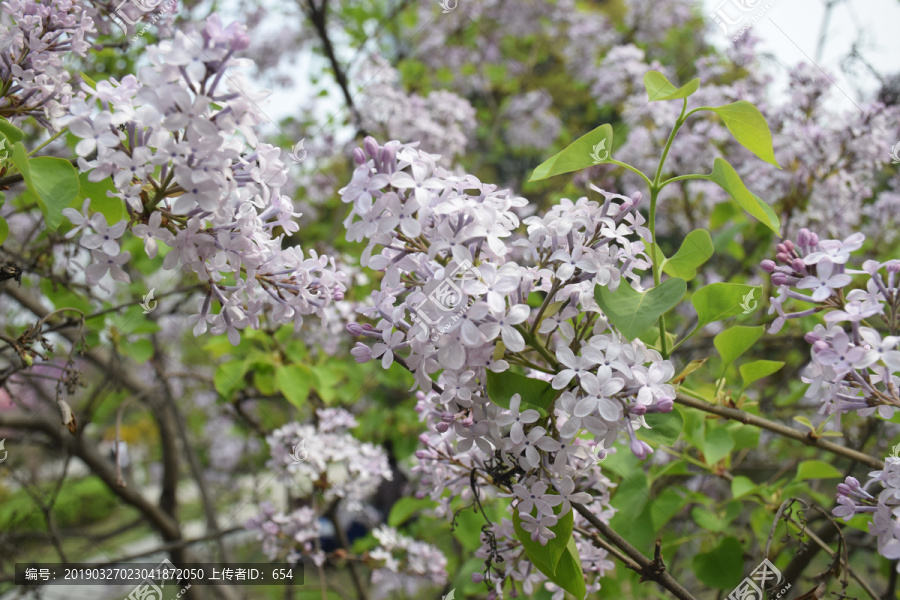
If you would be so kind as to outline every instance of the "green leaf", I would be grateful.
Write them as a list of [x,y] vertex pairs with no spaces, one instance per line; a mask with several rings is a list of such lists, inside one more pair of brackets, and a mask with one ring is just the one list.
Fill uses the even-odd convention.
[[[552,578],[556,574],[557,564],[565,551],[572,534],[574,520],[573,509],[557,520],[557,524],[549,528],[556,536],[544,545],[531,539],[531,534],[521,527],[521,519],[517,509],[513,514],[513,522],[516,533],[529,559],[542,573]],[[559,506],[553,509],[558,512]]]
[[93,89],[97,90],[96,89],[97,84],[92,78],[82,71],[79,72],[79,73],[84,81]]
[[637,292],[624,280],[615,291],[611,292],[608,287],[602,286],[595,287],[595,299],[608,318],[628,340],[633,340],[645,330],[657,322],[660,316],[670,310],[680,302],[687,289],[686,282],[679,278],[671,278],[646,292]]
[[4,118],[0,116],[0,133],[9,140],[13,144],[20,141],[24,138],[24,132]]
[[37,202],[44,216],[47,227],[55,231],[63,221],[62,209],[68,208],[79,192],[79,181],[77,172],[72,164],[64,159],[53,157],[40,157],[29,159],[23,143],[19,142],[14,146],[11,156],[11,161],[22,174],[29,195]]
[[654,70],[646,73],[643,79],[644,85],[648,93],[648,97],[649,101],[661,101],[686,98],[693,94],[699,89],[700,79],[696,78],[679,88],[670,83],[662,73]]
[[749,102],[742,100],[737,102],[710,109],[721,117],[728,129],[739,143],[761,159],[779,168],[781,168],[774,155],[771,133],[765,118],[755,106]]
[[214,374],[214,387],[219,394],[226,398],[230,398],[233,392],[240,387],[247,369],[247,361],[242,360],[233,360],[218,366]]
[[276,367],[275,376],[276,384],[278,388],[288,401],[299,408],[303,407],[309,395],[310,389],[315,381],[315,377],[310,368],[304,365],[296,364],[291,365],[284,365]]
[[684,425],[684,419],[680,411],[677,408],[669,413],[649,413],[645,415],[645,419],[651,429],[642,428],[638,430],[638,435],[647,441],[668,446],[672,446],[680,435]]
[[695,523],[703,528],[716,533],[721,533],[727,525],[724,519],[723,519],[709,509],[705,507],[697,505],[691,510],[691,516]]
[[761,286],[752,286],[743,284],[727,283],[715,283],[703,287],[693,294],[691,301],[699,317],[698,327],[702,327],[712,322],[724,320],[742,313],[747,313],[747,308],[756,306],[755,294],[761,290]]
[[579,600],[583,600],[586,596],[587,590],[582,568],[582,564],[574,538],[570,537],[565,551],[557,564],[555,576],[550,578],[563,589],[571,594]]
[[743,550],[739,541],[733,537],[726,537],[711,551],[694,555],[693,564],[694,573],[701,582],[710,587],[725,590],[733,589],[741,581],[743,572]]
[[669,275],[689,281],[697,275],[697,268],[703,264],[713,255],[714,249],[711,237],[708,231],[699,229],[689,233],[679,249],[674,256],[664,261],[662,265],[663,271]]
[[151,340],[145,338],[141,338],[122,344],[121,348],[123,353],[133,359],[138,363],[146,363],[152,358],[154,350]]
[[721,158],[715,158],[713,172],[707,177],[716,183],[726,191],[745,211],[772,230],[775,234],[780,235],[780,220],[768,204],[750,192],[746,187],[738,174],[728,162]]
[[705,440],[703,450],[704,456],[708,465],[714,465],[730,454],[735,445],[735,442],[730,433],[725,427],[716,427],[708,432]]
[[740,366],[740,372],[743,382],[743,389],[745,389],[751,384],[758,380],[774,373],[781,369],[785,363],[781,361],[757,360]]
[[605,162],[609,159],[613,142],[613,130],[611,125],[604,124],[574,141],[567,147],[537,167],[534,171],[529,181],[537,181],[561,174],[576,171]]
[[741,326],[736,326],[722,332],[715,336],[714,340],[714,344],[722,359],[723,363],[723,370],[733,363],[738,357],[751,348],[756,341],[761,337],[764,332],[764,326],[751,327]]
[[839,470],[830,463],[820,460],[807,460],[802,462],[798,465],[796,479],[798,480],[819,479],[840,478],[845,477]]
[[413,514],[422,509],[429,508],[435,508],[436,502],[427,498],[419,499],[412,497],[402,497],[392,507],[388,519],[388,526],[395,528],[403,524],[411,518]]
[[520,410],[532,408],[545,414],[557,393],[548,382],[532,378],[510,371],[498,373],[487,371],[487,390],[489,399],[495,404],[504,408],[508,409],[512,395],[521,394]]
[[8,236],[9,230],[9,226],[6,220],[0,217],[0,246],[4,243]]
[[738,498],[747,494],[756,489],[757,485],[752,480],[745,476],[739,475],[734,477],[731,483],[731,490],[734,498]]
[[112,225],[122,220],[125,216],[124,202],[121,198],[108,196],[107,191],[116,192],[112,178],[107,178],[98,182],[92,182],[88,180],[89,172],[79,174],[79,193],[70,206],[80,211],[85,199],[91,199],[90,208],[104,215],[108,224]]

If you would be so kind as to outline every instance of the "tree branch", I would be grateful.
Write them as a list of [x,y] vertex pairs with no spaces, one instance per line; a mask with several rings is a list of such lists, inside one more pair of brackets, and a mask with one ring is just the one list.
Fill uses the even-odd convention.
[[876,469],[883,469],[885,465],[882,461],[863,453],[808,434],[779,423],[774,422],[740,410],[713,404],[679,393],[675,397],[677,403],[725,418],[771,431],[780,435],[849,459]]

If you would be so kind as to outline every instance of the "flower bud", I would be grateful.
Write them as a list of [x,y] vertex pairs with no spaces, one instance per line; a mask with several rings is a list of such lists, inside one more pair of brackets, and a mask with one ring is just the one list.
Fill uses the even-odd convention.
[[815,332],[808,332],[803,336],[806,342],[812,345],[821,340],[821,337]]
[[811,232],[810,235],[809,243],[809,247],[815,247],[818,245],[819,241],[817,234]]
[[632,452],[638,459],[642,460],[646,459],[648,455],[652,453],[652,449],[649,445],[642,441],[635,439],[633,439],[630,444],[630,448]]
[[787,285],[789,280],[788,276],[782,272],[774,272],[771,277],[771,281],[775,286]]
[[419,460],[425,459],[429,457],[429,453],[427,451],[423,450],[417,450],[415,453],[416,458],[421,459]]
[[473,426],[474,424],[474,417],[470,415],[464,419],[463,418],[462,424],[463,426],[468,428]]
[[761,268],[766,272],[770,273],[774,272],[776,267],[776,263],[770,259],[766,259],[761,262]]
[[351,350],[351,355],[353,356],[357,363],[365,363],[372,359],[371,349],[366,345],[358,341],[355,346]]
[[829,343],[823,340],[819,340],[813,344],[812,349],[815,353],[821,352],[830,348],[831,346]]
[[807,228],[803,228],[798,232],[797,239],[797,244],[802,247],[808,246],[810,239],[810,232]]
[[776,260],[780,263],[789,265],[792,261],[792,257],[786,252],[779,252],[776,256]]
[[415,494],[416,498],[420,500],[425,498],[427,494],[423,491],[417,491]]
[[355,163],[361,165],[365,163],[366,159],[364,151],[361,148],[357,147],[353,149],[353,159]]
[[855,477],[847,476],[844,482],[851,490],[856,490],[860,489],[860,483]]
[[900,260],[893,259],[895,260],[890,260],[886,262],[884,266],[889,273],[896,273],[900,272]]
[[795,247],[792,241],[788,240],[787,240],[783,243],[788,253],[793,253]]
[[350,334],[355,336],[359,336],[363,335],[363,327],[359,324],[355,322],[351,322],[346,325],[347,330]]
[[637,206],[640,202],[642,199],[642,194],[640,191],[636,191],[630,196],[632,203],[633,206]]
[[641,404],[637,404],[629,407],[629,411],[630,413],[638,416],[643,415],[647,413],[647,407]]
[[666,413],[672,411],[674,407],[674,400],[670,398],[662,398],[657,401],[657,406],[660,412]]
[[375,327],[370,324],[366,323],[362,324],[362,329],[366,331],[375,331]]
[[478,572],[474,572],[471,576],[471,579],[473,583],[481,583],[484,579],[484,577],[482,573]]
[[446,433],[449,429],[449,424],[445,422],[441,421],[443,422],[439,422],[436,426],[436,430],[441,433]]
[[441,420],[446,423],[451,423],[455,421],[457,416],[452,413],[446,412],[441,415]]
[[848,496],[853,493],[851,487],[843,483],[837,484],[836,490],[838,495]]
[[804,262],[801,258],[794,258],[791,263],[791,267],[795,272],[800,273],[806,273],[806,266]]
[[372,136],[368,136],[364,139],[363,146],[367,154],[374,159],[378,158],[379,147],[376,140]]
[[788,253],[788,249],[785,243],[778,243],[776,246],[777,253],[781,254],[784,253]]

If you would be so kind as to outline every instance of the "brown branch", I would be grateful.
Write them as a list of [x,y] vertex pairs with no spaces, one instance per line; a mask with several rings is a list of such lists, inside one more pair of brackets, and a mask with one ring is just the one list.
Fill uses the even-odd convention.
[[675,400],[680,404],[704,411],[724,418],[755,426],[803,443],[852,460],[876,469],[884,469],[884,462],[858,451],[811,435],[779,423],[774,422],[741,410],[717,405],[682,394],[678,393]]
[[572,507],[587,520],[607,539],[615,546],[621,550],[633,561],[638,565],[640,569],[634,569],[634,565],[625,564],[640,574],[642,580],[653,580],[681,600],[697,600],[691,593],[680,585],[665,569],[660,556],[652,560],[646,557],[610,527],[591,512],[584,505],[572,502]]

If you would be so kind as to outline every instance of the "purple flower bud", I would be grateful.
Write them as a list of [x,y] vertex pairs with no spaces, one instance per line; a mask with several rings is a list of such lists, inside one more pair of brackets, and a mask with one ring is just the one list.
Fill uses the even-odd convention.
[[839,483],[836,488],[838,495],[847,496],[851,494],[853,490],[847,485],[843,483]]
[[770,273],[774,272],[776,267],[776,263],[770,259],[766,259],[761,262],[761,268],[766,272]]
[[790,265],[792,261],[792,257],[786,252],[780,252],[776,256],[776,260],[780,263]]
[[394,164],[396,156],[394,148],[390,146],[385,146],[381,148],[380,155],[381,160],[382,164],[386,167]]
[[452,413],[446,412],[441,415],[441,420],[446,423],[451,423],[455,421],[457,416]]
[[788,253],[788,249],[785,243],[778,243],[776,246],[777,253],[781,254],[784,253]]
[[364,329],[359,323],[353,322],[347,324],[346,328],[348,332],[352,335],[357,336],[363,335]]
[[775,286],[787,285],[789,280],[787,275],[782,272],[774,272],[771,277],[771,281]]
[[819,340],[813,344],[812,348],[815,353],[818,353],[828,349],[831,347],[829,343],[823,340]]
[[787,240],[783,243],[788,253],[793,253],[795,247],[792,241],[788,240]]
[[366,157],[364,151],[358,147],[353,149],[353,158],[355,163],[361,165],[366,162]]
[[471,576],[471,579],[473,583],[481,583],[484,579],[484,577],[482,573],[478,572],[474,572]]
[[630,444],[630,448],[633,454],[638,458],[642,460],[647,458],[647,456],[653,452],[651,447],[646,443],[637,439],[633,439]]
[[846,477],[844,482],[849,488],[853,490],[857,490],[861,488],[859,481],[855,478],[851,476]]
[[900,272],[900,260],[893,259],[895,260],[890,260],[886,262],[884,266],[889,273],[896,273]]
[[642,199],[642,193],[639,191],[635,191],[630,197],[632,206],[637,206],[640,202]]
[[344,292],[341,290],[336,288],[333,292],[333,300],[336,301],[342,301],[344,298]]
[[416,498],[420,500],[425,498],[427,494],[423,491],[417,491],[415,494]]
[[462,424],[463,426],[468,428],[473,426],[474,424],[474,417],[471,415],[462,420]]
[[427,445],[429,444],[429,438],[428,434],[424,433],[423,433],[419,436],[418,440],[419,438],[420,443]]
[[498,596],[496,592],[494,591],[492,591],[488,594],[487,599],[488,600],[497,600]]
[[365,322],[362,326],[363,330],[368,331],[375,331],[375,327],[370,324],[366,323]]
[[794,258],[791,263],[791,267],[795,272],[802,273],[806,273],[806,266],[803,260],[799,258]]
[[810,239],[810,232],[807,228],[802,228],[798,233],[797,240],[797,244],[802,247],[808,246]]
[[809,243],[809,247],[814,247],[818,245],[819,241],[817,234],[811,232],[810,235]]
[[423,450],[417,450],[415,453],[416,458],[420,459],[425,459],[429,457],[429,453],[427,451]]
[[671,412],[674,407],[674,400],[670,398],[662,398],[657,401],[657,406],[659,411],[664,413]]
[[376,140],[372,136],[368,136],[364,139],[363,146],[366,152],[370,157],[374,159],[378,158],[379,154],[379,147]]
[[804,337],[805,341],[812,345],[821,340],[821,337],[817,333],[813,332],[807,332]]
[[436,426],[436,430],[441,433],[446,433],[449,429],[449,424],[442,421],[443,422],[439,422]]
[[361,364],[367,362],[372,359],[371,349],[366,345],[358,341],[355,346],[351,350],[351,355],[355,357],[356,362]]
[[629,407],[629,413],[636,415],[643,415],[647,413],[647,407],[641,404],[637,404]]
[[510,598],[517,598],[519,595],[517,590],[514,586],[509,593]]

